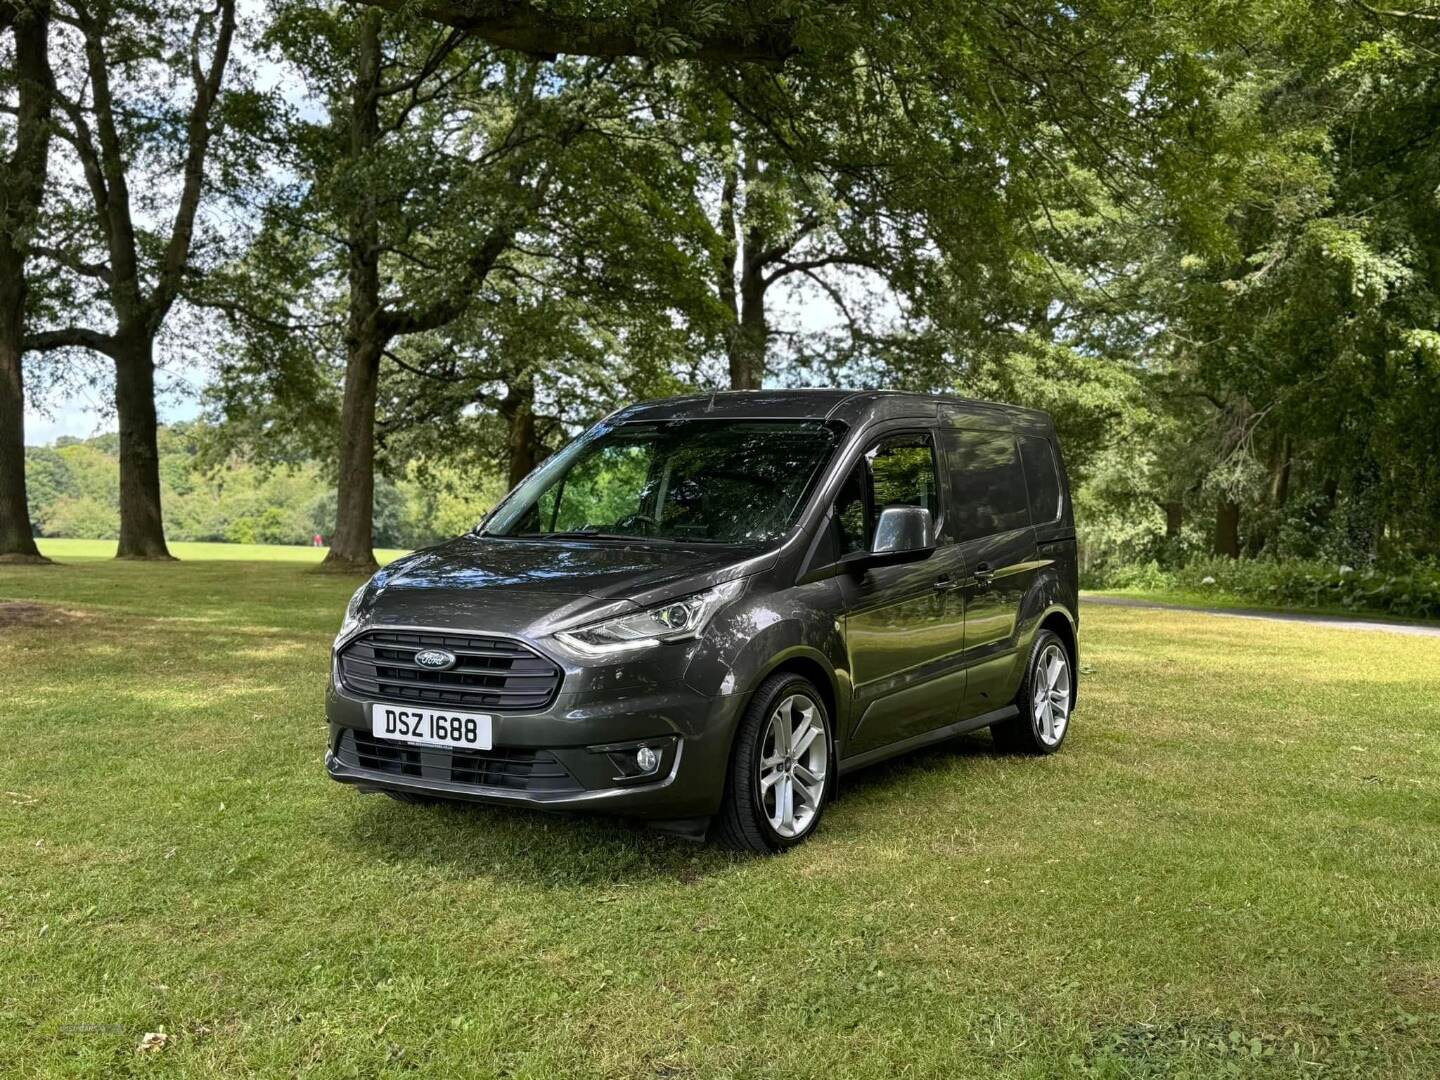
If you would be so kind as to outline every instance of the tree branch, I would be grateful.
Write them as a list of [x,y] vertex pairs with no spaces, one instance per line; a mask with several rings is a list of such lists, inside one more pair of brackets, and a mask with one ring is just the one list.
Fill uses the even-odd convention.
[[1353,0],[1353,2],[1373,16],[1382,18],[1411,19],[1432,22],[1440,22],[1440,13],[1424,11],[1417,9],[1408,11],[1388,9],[1381,9],[1373,6],[1365,0]]
[[[138,307],[140,288],[137,251],[125,167],[125,156],[118,133],[109,76],[110,59],[105,50],[105,27],[96,23],[92,14],[83,6],[76,9],[77,23],[83,34],[87,69],[99,143],[98,170],[103,178],[105,201],[102,219],[105,223],[115,289],[122,290],[126,306]],[[84,123],[83,110],[78,100],[72,107],[66,102],[65,107],[76,127],[76,133],[88,141],[90,132]]]
[[864,267],[878,273],[883,272],[880,264],[875,260],[862,256],[843,254],[837,254],[820,258],[800,261],[779,260],[777,269],[765,277],[764,281],[767,286],[777,280],[792,273],[800,272],[809,274],[813,270],[832,265],[843,265]]
[[87,262],[80,259],[74,252],[48,246],[32,245],[29,249],[30,254],[46,258],[78,274],[99,279],[108,284],[113,279],[109,264]]
[[152,331],[157,330],[177,295],[189,257],[204,175],[204,163],[212,132],[210,117],[219,94],[235,25],[235,0],[218,0],[220,23],[208,71],[202,71],[198,53],[203,27],[213,16],[207,12],[198,18],[192,36],[192,77],[195,88],[195,98],[189,115],[183,188],[156,286],[150,299],[148,319]]
[[115,342],[111,336],[86,328],[73,326],[50,331],[44,331],[29,335],[23,339],[23,348],[27,351],[51,351],[66,348],[86,348],[114,357]]
[[735,16],[692,35],[674,14],[648,32],[628,20],[557,15],[522,0],[388,0],[358,0],[363,4],[395,12],[408,12],[465,31],[495,47],[549,59],[563,53],[601,57],[660,56],[722,62],[753,62],[779,64],[796,52],[794,20],[783,18],[746,20],[743,5],[730,5]]

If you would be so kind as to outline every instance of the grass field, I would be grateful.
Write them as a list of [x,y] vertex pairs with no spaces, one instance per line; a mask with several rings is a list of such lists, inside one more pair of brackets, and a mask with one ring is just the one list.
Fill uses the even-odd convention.
[[[327,647],[353,582],[310,574],[293,562],[118,564],[46,544],[67,565],[0,569],[0,695],[6,707],[0,785],[0,1076],[254,1073],[263,1076],[749,1077],[1437,1077],[1440,1069],[1440,641],[1152,611],[1092,608],[1085,613],[1083,699],[1065,752],[1040,762],[996,755],[983,734],[872,770],[848,783],[815,839],[782,859],[747,859],[607,821],[484,809],[408,807],[331,784],[321,770]],[[143,1033],[164,1031],[167,1045],[138,1054]]]
[[1228,592],[1202,591],[1179,589],[1162,590],[1130,589],[1082,591],[1082,599],[1088,596],[1110,596],[1149,601],[1202,610],[1230,610],[1246,612],[1265,612],[1331,616],[1357,621],[1400,623],[1419,625],[1436,625],[1436,620],[1396,616],[1373,610],[1358,610],[1337,605],[1292,605],[1268,604]]
[[[194,542],[172,542],[168,546],[172,554],[179,560],[275,561],[317,563],[323,559],[329,549],[304,546]],[[115,555],[117,544],[112,540],[84,540],[45,538],[37,542],[42,554],[57,561],[108,559]],[[377,560],[383,564],[404,553],[398,550],[382,549],[376,552]]]

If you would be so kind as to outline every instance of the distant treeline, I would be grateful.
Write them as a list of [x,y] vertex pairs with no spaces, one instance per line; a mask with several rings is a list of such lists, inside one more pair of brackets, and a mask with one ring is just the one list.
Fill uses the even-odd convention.
[[[212,467],[202,452],[208,429],[199,422],[161,427],[158,438],[162,492],[166,508],[166,533],[169,540],[278,544],[309,544],[318,532],[328,544],[335,523],[336,487],[316,462],[268,467],[234,457]],[[33,526],[38,535],[90,539],[116,539],[119,525],[118,434],[111,433],[88,439],[60,438],[53,446],[25,448]],[[401,480],[377,479],[375,507],[376,543],[383,547],[414,549],[471,529],[504,490],[495,476],[468,478],[450,467],[423,472],[413,467]]]

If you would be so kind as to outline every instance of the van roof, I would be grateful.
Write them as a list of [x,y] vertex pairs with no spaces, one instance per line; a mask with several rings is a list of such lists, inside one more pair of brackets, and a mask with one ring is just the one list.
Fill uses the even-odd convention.
[[708,394],[695,394],[639,403],[623,409],[611,419],[621,421],[713,418],[838,420],[853,425],[867,419],[888,419],[910,417],[934,418],[940,405],[995,422],[997,426],[1046,431],[1054,430],[1050,414],[1033,409],[954,396],[890,390],[848,390],[825,388],[805,388],[738,391],[719,391]]

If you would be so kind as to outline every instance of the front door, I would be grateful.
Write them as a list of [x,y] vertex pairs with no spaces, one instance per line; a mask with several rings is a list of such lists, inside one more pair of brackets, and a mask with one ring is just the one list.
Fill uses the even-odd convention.
[[[853,725],[846,747],[847,756],[902,740],[957,720],[964,689],[962,571],[957,545],[940,543],[929,558],[906,564],[870,568],[862,574],[841,576],[845,630],[854,691]],[[943,514],[933,431],[901,431],[878,439],[855,466],[837,499],[832,520],[838,530],[841,554],[868,550],[878,513],[888,506],[909,505],[927,508],[939,527]]]

